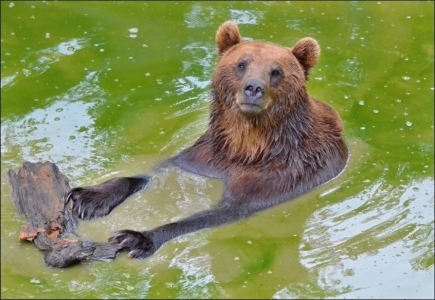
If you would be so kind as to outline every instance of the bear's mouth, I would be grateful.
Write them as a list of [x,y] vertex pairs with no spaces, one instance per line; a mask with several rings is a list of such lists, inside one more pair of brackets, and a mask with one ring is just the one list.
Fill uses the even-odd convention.
[[241,109],[242,113],[249,115],[256,115],[262,112],[263,111],[263,107],[260,105],[254,103],[246,102],[241,102],[243,103],[239,103],[240,111]]

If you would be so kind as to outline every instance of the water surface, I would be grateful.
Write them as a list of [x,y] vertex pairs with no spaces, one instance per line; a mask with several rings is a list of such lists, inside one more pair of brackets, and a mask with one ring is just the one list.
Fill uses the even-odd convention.
[[[1,1],[1,298],[375,298],[434,298],[434,61],[434,2],[160,2],[11,2]],[[18,232],[25,220],[16,214],[5,179],[6,170],[19,168],[24,161],[54,161],[70,179],[73,186],[97,184],[112,177],[149,172],[154,164],[192,144],[206,128],[208,117],[208,84],[216,62],[214,36],[219,24],[229,19],[236,21],[244,38],[268,41],[291,47],[306,35],[317,39],[322,49],[321,59],[311,73],[308,89],[312,95],[332,105],[342,117],[351,154],[349,165],[340,177],[298,199],[278,206],[241,222],[184,236],[168,243],[148,260],[129,260],[123,252],[114,261],[79,265],[65,270],[49,269],[43,265],[43,256],[29,243],[17,242]],[[211,206],[218,201],[222,191],[222,182],[172,171],[157,181],[154,189],[133,196],[106,218],[81,224],[78,234],[83,238],[104,241],[113,231],[125,228],[142,230],[184,217]]]

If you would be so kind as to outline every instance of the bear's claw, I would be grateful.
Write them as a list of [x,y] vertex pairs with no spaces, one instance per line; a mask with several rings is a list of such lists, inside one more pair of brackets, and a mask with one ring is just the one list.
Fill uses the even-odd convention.
[[154,244],[150,235],[145,232],[141,232],[130,230],[122,230],[115,233],[109,237],[108,242],[111,243],[119,243],[120,249],[127,248],[131,250],[128,254],[128,257],[133,258],[139,258],[137,259],[145,258],[152,255],[155,251]]

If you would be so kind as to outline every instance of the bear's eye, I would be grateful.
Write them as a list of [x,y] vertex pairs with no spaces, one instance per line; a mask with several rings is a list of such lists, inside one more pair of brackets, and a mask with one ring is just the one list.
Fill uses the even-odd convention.
[[238,66],[238,70],[243,71],[244,71],[246,67],[246,63],[244,62],[239,62],[237,68]]
[[271,76],[276,77],[280,76],[281,75],[281,71],[277,69],[273,70],[272,69]]

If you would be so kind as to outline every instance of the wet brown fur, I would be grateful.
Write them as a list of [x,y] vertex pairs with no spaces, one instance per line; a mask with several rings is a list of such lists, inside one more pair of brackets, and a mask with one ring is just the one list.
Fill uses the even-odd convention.
[[[250,201],[268,201],[272,198],[293,198],[319,185],[336,176],[345,166],[347,159],[347,149],[341,137],[342,123],[337,113],[328,105],[310,97],[306,90],[305,83],[310,70],[319,59],[320,49],[316,41],[311,38],[303,38],[292,48],[255,41],[243,41],[234,22],[227,22],[220,27],[216,35],[219,57],[219,61],[212,79],[212,101],[209,129],[193,146],[182,153],[176,160],[179,166],[195,173],[224,179],[227,185],[227,193],[234,199]],[[267,83],[267,88],[264,112],[257,116],[248,118],[239,111],[237,99],[245,81],[235,74],[234,67],[241,57],[248,55],[251,62],[252,71],[246,76],[260,78]],[[270,70],[274,66],[279,66],[283,73],[283,80],[276,86],[268,85]]]

